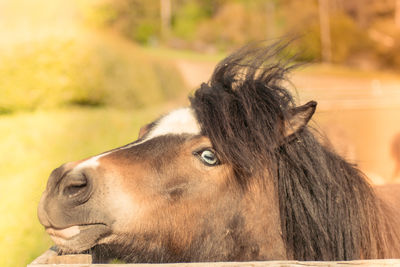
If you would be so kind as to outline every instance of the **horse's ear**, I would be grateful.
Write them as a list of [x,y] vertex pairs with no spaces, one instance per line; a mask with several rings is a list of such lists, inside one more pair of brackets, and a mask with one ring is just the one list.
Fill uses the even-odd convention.
[[317,102],[313,101],[311,101],[301,106],[296,107],[291,110],[289,116],[284,122],[283,129],[283,133],[284,139],[292,138],[294,134],[304,128],[307,124],[316,110]]
[[148,133],[151,127],[151,124],[147,124],[143,126],[142,126],[139,131],[138,139],[142,138],[142,137]]

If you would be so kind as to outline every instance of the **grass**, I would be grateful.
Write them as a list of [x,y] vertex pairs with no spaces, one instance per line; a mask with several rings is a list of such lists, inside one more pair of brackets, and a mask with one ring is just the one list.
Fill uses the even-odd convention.
[[140,126],[151,121],[164,111],[165,107],[158,107],[139,110],[124,111],[115,109],[95,108],[77,108],[66,110],[43,111],[31,113],[20,113],[0,116],[0,180],[0,193],[1,201],[0,212],[1,216],[0,225],[0,266],[24,266],[51,246],[52,242],[44,231],[37,218],[36,211],[41,194],[45,188],[48,176],[53,169],[66,162],[81,159],[123,145],[136,139]]

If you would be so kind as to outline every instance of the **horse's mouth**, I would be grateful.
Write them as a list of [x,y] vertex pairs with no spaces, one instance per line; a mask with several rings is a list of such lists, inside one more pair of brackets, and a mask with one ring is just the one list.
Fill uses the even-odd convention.
[[97,244],[103,238],[111,234],[111,230],[107,225],[100,223],[96,223],[94,224],[76,225],[64,228],[60,228],[46,227],[46,231],[54,242],[63,252],[70,253],[78,253],[82,251],[87,250],[91,248]]
[[73,226],[61,229],[51,227],[47,227],[46,230],[46,231],[51,237],[55,237],[60,238],[66,240],[68,240],[72,238],[76,235],[79,234],[82,228],[80,226],[76,225],[74,226]]

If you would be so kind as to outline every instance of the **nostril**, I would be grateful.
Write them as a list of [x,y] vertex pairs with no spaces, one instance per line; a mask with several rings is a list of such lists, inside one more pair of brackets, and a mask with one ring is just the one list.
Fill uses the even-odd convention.
[[82,174],[81,175],[72,177],[69,177],[69,178],[63,190],[63,195],[69,198],[72,198],[77,196],[85,191],[88,185],[88,181],[86,177]]
[[84,190],[87,184],[82,184],[78,185],[70,185],[64,189],[64,195],[65,195],[69,198],[75,197],[76,196]]

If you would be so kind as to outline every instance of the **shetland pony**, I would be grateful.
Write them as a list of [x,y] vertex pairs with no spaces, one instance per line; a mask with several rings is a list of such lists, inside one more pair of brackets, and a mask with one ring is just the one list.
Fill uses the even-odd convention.
[[[143,127],[137,140],[126,145],[87,159],[64,164],[52,172],[38,208],[39,220],[63,253],[75,253],[90,250],[96,262],[104,262],[115,257],[128,262],[246,261],[291,259],[300,260],[344,260],[400,257],[400,241],[397,200],[383,198],[368,182],[361,171],[318,141],[313,130],[307,124],[316,110],[317,103],[313,101],[299,107],[285,86],[286,76],[293,66],[277,57],[285,47],[279,44],[266,47],[248,46],[232,54],[217,65],[209,82],[201,85],[190,98],[190,107],[176,110]],[[382,190],[384,196],[390,191],[400,192],[399,187]]]

